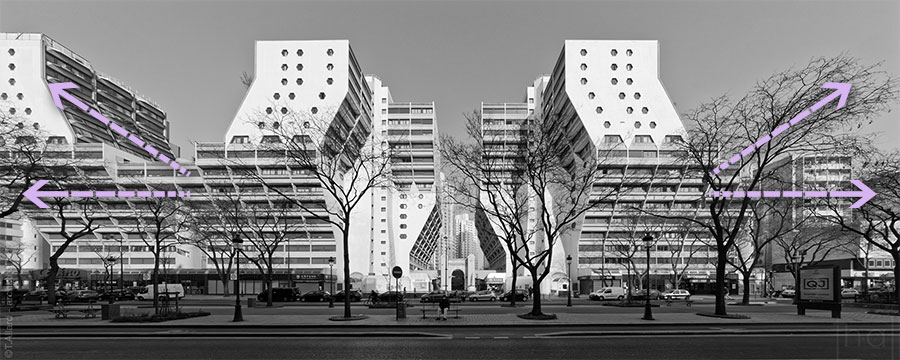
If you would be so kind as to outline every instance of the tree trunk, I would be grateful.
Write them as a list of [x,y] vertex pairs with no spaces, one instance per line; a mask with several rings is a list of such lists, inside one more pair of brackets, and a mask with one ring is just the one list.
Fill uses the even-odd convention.
[[[343,250],[344,270],[343,268],[344,278],[343,280],[345,295],[349,295],[350,278],[349,249],[349,223],[350,215],[348,212],[345,219],[345,224],[343,228]],[[344,318],[351,318],[351,309],[350,296],[344,296]],[[328,280],[333,281],[333,278]]]
[[749,305],[750,303],[750,271],[746,271],[748,272],[741,272],[743,277],[743,282],[744,290],[741,304],[744,305]]
[[159,283],[158,279],[159,271],[159,252],[155,253],[154,266],[152,276],[153,292],[152,297],[153,295],[153,305],[155,314],[159,314],[159,286],[158,288]]
[[56,257],[50,257],[50,268],[48,274],[47,280],[45,286],[47,293],[48,303],[51,305],[55,305],[57,301],[55,292],[57,288],[56,285],[56,280],[59,269],[58,261]]
[[[517,271],[518,267],[514,265],[512,267],[512,276],[511,289],[510,306],[515,307],[516,305],[516,295],[517,275]],[[514,261],[516,260],[512,259],[510,260]]]
[[229,296],[229,289],[228,285],[229,281],[227,273],[226,275],[224,275],[220,274],[221,282],[223,286],[223,297],[225,297]]
[[[273,268],[269,264],[266,280],[267,292],[267,302],[266,307],[273,307],[273,290],[272,286],[273,282]],[[271,265],[271,258],[270,263]]]
[[539,278],[535,272],[531,270],[532,280],[532,298],[533,304],[532,309],[530,313],[533,316],[539,316],[543,315],[542,310],[542,306],[541,299],[542,301],[541,293],[540,282]]
[[17,268],[16,270],[16,274],[20,290],[24,288],[24,284],[22,275],[22,271],[21,268]]
[[[894,270],[893,268],[894,276],[894,294],[896,297],[895,299],[900,306],[900,283],[897,282],[900,281],[900,251],[895,250],[891,253],[894,263]],[[900,312],[900,307],[898,307],[898,312]]]
[[722,316],[727,315],[726,308],[724,291],[726,290],[725,285],[725,274],[727,263],[727,255],[724,250],[724,246],[720,245],[717,248],[718,257],[716,267],[716,289],[715,314]]
[[632,294],[634,290],[633,283],[633,279],[631,273],[631,267],[626,267],[626,274],[628,278],[628,282],[626,284],[628,288],[626,290],[626,296],[625,294],[626,303],[630,304],[632,301]]

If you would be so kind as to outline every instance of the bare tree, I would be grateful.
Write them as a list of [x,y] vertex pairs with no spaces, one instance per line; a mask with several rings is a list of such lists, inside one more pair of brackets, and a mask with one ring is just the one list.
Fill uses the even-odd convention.
[[133,215],[136,219],[133,228],[130,233],[137,234],[153,255],[154,259],[154,265],[152,273],[153,295],[153,304],[155,313],[159,314],[159,278],[161,261],[170,262],[171,258],[163,253],[175,251],[175,246],[182,241],[185,232],[190,229],[190,224],[186,221],[187,217],[183,213],[182,201],[176,198],[151,197],[133,206]]
[[[506,140],[504,134],[494,132],[488,128],[491,124],[483,122],[480,111],[476,110],[465,114],[468,135],[476,142],[464,142],[444,135],[440,141],[440,151],[442,160],[451,171],[450,176],[444,184],[445,192],[451,202],[475,212],[484,214],[490,228],[481,231],[491,231],[504,246],[510,257],[512,279],[510,305],[515,307],[518,272],[522,263],[519,254],[533,238],[534,232],[528,230],[529,197],[525,183],[521,179],[520,163],[524,159],[519,156],[524,143],[523,139]],[[485,130],[481,131],[484,123]]]
[[[672,274],[672,283],[674,289],[678,289],[686,274],[690,268],[696,255],[702,250],[708,249],[709,245],[708,238],[702,236],[706,232],[691,222],[682,221],[672,229],[674,237],[669,239],[669,244],[664,245],[670,255],[670,267]],[[656,245],[658,250],[660,245]]]
[[241,233],[239,214],[232,210],[227,199],[218,199],[211,193],[208,197],[209,202],[193,201],[188,203],[191,228],[191,236],[183,242],[193,246],[202,252],[206,256],[208,263],[212,264],[222,284],[225,297],[229,295],[229,275],[235,259],[235,254],[232,244],[232,239]]
[[[302,172],[317,182],[324,193],[324,202],[311,201],[309,192],[297,192],[274,185],[258,171],[261,166],[246,164],[239,159],[229,159],[232,165],[245,176],[255,180],[312,218],[333,225],[340,235],[343,249],[343,284],[345,291],[350,289],[350,276],[349,237],[351,226],[351,214],[373,188],[391,185],[390,153],[387,143],[369,134],[371,127],[370,117],[351,113],[358,110],[317,109],[306,112],[294,112],[290,107],[273,105],[268,111],[256,113],[245,120],[254,126],[259,126],[263,134],[259,140],[258,151],[264,158],[278,160],[277,166],[281,168],[288,167]],[[350,296],[344,298],[344,318],[351,318]]]
[[530,117],[511,129],[506,122],[494,124],[494,120],[482,119],[479,113],[467,114],[467,130],[474,143],[464,143],[445,136],[441,141],[441,156],[461,174],[461,180],[451,186],[469,200],[455,202],[475,204],[487,214],[494,228],[499,228],[514,267],[519,266],[530,273],[535,294],[531,311],[525,317],[543,317],[540,292],[541,283],[551,271],[554,247],[560,239],[575,229],[575,222],[612,193],[591,193],[599,172],[598,153],[591,147],[586,150],[573,151],[567,141],[559,141],[554,118],[545,119]]
[[20,210],[24,199],[24,192],[30,188],[37,180],[49,180],[55,183],[61,183],[74,173],[56,170],[73,167],[78,161],[73,156],[70,145],[57,145],[48,140],[48,134],[40,129],[36,122],[32,123],[18,115],[0,112],[0,219],[11,215]]
[[9,247],[4,251],[0,252],[0,259],[12,267],[16,274],[16,278],[18,282],[18,285],[21,289],[24,285],[22,274],[23,268],[29,264],[33,260],[35,260],[33,253],[25,254],[29,251],[27,245],[19,241],[14,247]]
[[274,256],[291,238],[304,229],[306,221],[293,210],[294,204],[278,197],[271,203],[264,199],[262,203],[253,197],[262,197],[263,193],[254,196],[252,192],[242,191],[241,194],[227,195],[228,200],[233,206],[228,207],[229,211],[233,209],[240,212],[240,230],[244,238],[249,240],[250,246],[244,248],[241,252],[248,261],[256,266],[263,277],[267,294],[267,307],[271,307],[273,303],[273,278],[276,261],[282,259]]
[[55,304],[57,300],[55,295],[56,285],[56,278],[60,268],[58,261],[59,257],[64,254],[68,247],[77,240],[94,233],[101,226],[95,223],[95,215],[99,205],[95,199],[88,199],[74,200],[67,198],[53,198],[51,207],[60,226],[58,234],[63,238],[62,243],[51,254],[49,261],[50,265],[46,285],[49,304]]
[[763,257],[767,246],[774,242],[780,242],[787,243],[786,237],[793,232],[803,226],[812,216],[807,211],[805,216],[798,218],[792,214],[805,212],[802,210],[792,211],[794,201],[786,199],[767,199],[763,201],[756,201],[753,206],[753,210],[749,211],[746,232],[735,240],[735,245],[729,254],[728,263],[741,273],[744,291],[742,297],[741,305],[750,305],[750,282],[752,273]]
[[[887,153],[874,150],[870,150],[859,155],[857,174],[862,182],[872,189],[877,195],[859,208],[846,211],[846,202],[836,201],[827,201],[826,203],[830,210],[828,216],[822,217],[851,234],[861,237],[873,247],[886,252],[891,256],[894,262],[894,279],[900,279],[900,151],[896,151]],[[896,299],[900,302],[900,286],[894,285]]]
[[[776,170],[771,167],[783,156],[794,153],[828,152],[856,146],[858,142],[855,137],[842,131],[866,121],[872,116],[888,109],[889,102],[896,98],[895,90],[896,80],[879,69],[879,65],[863,65],[855,58],[843,55],[831,58],[819,58],[800,68],[777,73],[757,83],[748,94],[735,101],[723,96],[701,105],[684,116],[691,135],[680,144],[682,152],[681,160],[689,167],[701,170],[709,191],[761,191],[766,179],[772,178]],[[693,221],[707,230],[715,241],[718,254],[716,266],[716,299],[715,314],[726,317],[724,290],[729,254],[745,228],[753,200],[748,197],[705,197],[703,201],[704,215],[701,220],[676,215],[656,214],[660,216]],[[821,87],[828,82],[852,84],[852,88],[838,104],[819,104],[814,111],[782,132],[785,124],[835,91]],[[723,163],[727,164],[735,154],[742,154],[749,146],[752,151],[724,169],[716,169]]]

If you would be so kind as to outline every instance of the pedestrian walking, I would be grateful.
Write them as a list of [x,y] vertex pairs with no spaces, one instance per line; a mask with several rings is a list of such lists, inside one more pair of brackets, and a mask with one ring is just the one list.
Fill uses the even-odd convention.
[[449,309],[450,305],[450,303],[449,298],[445,295],[444,295],[439,303],[440,316],[438,320],[442,320],[446,321],[447,319],[447,313]]

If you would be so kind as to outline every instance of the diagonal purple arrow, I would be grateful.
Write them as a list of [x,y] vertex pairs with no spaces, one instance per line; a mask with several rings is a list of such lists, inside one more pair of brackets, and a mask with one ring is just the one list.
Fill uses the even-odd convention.
[[845,106],[852,85],[848,83],[843,83],[827,82],[821,88],[834,89],[836,90],[818,102],[808,109],[804,110],[798,114],[787,123],[782,124],[777,127],[769,134],[765,135],[752,144],[747,147],[738,154],[733,156],[713,169],[710,173],[711,177],[716,175],[742,159],[748,157],[757,149],[763,146],[777,136],[788,130],[790,126],[794,125],[836,98],[840,98],[839,99],[836,109],[839,109]]
[[860,207],[877,195],[873,190],[858,180],[850,180],[851,183],[858,187],[861,191],[745,191],[709,191],[706,197],[725,198],[745,198],[743,197],[758,198],[762,197],[769,198],[776,198],[780,197],[789,198],[853,198],[860,198],[849,208],[858,208]]
[[68,191],[64,190],[60,191],[40,191],[41,187],[48,183],[48,180],[39,180],[32,186],[23,193],[23,196],[40,208],[48,208],[50,207],[39,198],[44,197],[81,198],[99,197],[97,198],[114,197],[126,198],[137,197],[166,197],[170,198],[177,197],[181,198],[190,197],[190,191],[154,191],[138,192],[138,196],[135,196],[135,191],[90,191],[78,190]]
[[126,138],[134,144],[148,153],[151,157],[155,157],[159,160],[167,164],[184,176],[190,176],[190,171],[160,152],[152,146],[146,143],[142,140],[122,127],[101,114],[98,110],[92,109],[78,99],[67,92],[66,89],[77,89],[78,86],[70,82],[64,83],[52,83],[48,84],[55,105],[62,110],[64,107],[60,98],[64,98],[83,111],[87,112],[93,117],[107,126],[114,132]]

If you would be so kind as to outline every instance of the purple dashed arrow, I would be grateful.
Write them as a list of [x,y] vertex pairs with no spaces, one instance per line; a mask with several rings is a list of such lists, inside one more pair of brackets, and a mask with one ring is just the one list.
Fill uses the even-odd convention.
[[115,197],[122,198],[143,197],[170,198],[177,197],[181,198],[190,197],[190,191],[93,191],[68,191],[64,190],[58,191],[40,191],[40,188],[46,184],[49,180],[39,180],[31,187],[23,193],[23,196],[40,208],[46,208],[50,207],[39,198],[44,197],[81,198],[97,197],[100,198],[108,198]]
[[836,90],[818,102],[808,109],[804,110],[798,114],[788,122],[777,127],[769,134],[767,134],[741,151],[740,154],[736,154],[713,169],[709,176],[713,177],[732,165],[745,158],[777,136],[784,132],[791,126],[799,122],[828,103],[839,97],[839,100],[836,109],[840,109],[846,105],[847,98],[851,87],[850,83],[843,83],[827,82],[822,87]]
[[707,193],[707,197],[742,198],[748,197],[751,198],[799,198],[803,197],[808,198],[847,198],[860,197],[850,208],[859,208],[875,196],[877,195],[873,190],[858,180],[850,180],[851,183],[857,186],[861,191],[711,191]]
[[113,122],[101,114],[96,109],[91,109],[77,98],[68,93],[65,89],[79,88],[73,83],[68,82],[64,83],[50,83],[48,86],[56,106],[62,110],[64,107],[60,98],[64,98],[83,111],[87,112],[96,119],[109,127],[114,132],[126,138],[134,144],[159,160],[167,164],[181,174],[186,176],[190,176],[190,171],[160,152],[150,144],[147,144],[142,140],[119,125]]

